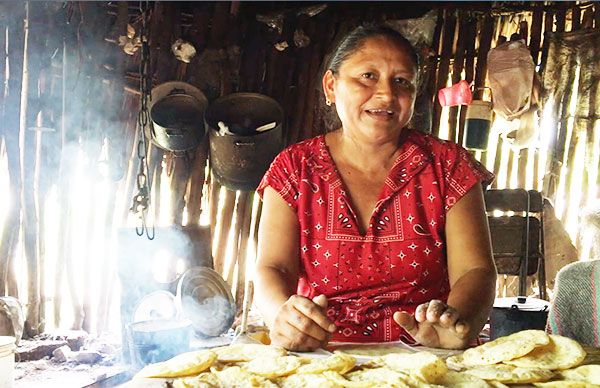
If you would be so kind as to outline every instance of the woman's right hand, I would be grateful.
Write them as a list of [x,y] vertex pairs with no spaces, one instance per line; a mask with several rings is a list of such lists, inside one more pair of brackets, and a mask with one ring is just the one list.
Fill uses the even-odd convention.
[[331,334],[336,331],[336,326],[329,320],[326,314],[327,300],[324,295],[319,295],[311,300],[307,298],[297,295],[292,295],[279,309],[273,322],[270,329],[270,336],[272,344],[280,346],[293,351],[311,351],[324,346],[329,340]]

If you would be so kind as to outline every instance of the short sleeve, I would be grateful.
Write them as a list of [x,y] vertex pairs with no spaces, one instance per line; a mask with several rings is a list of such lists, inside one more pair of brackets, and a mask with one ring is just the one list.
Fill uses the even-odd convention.
[[289,148],[279,154],[273,161],[261,181],[256,191],[262,199],[265,188],[269,186],[275,190],[286,203],[295,210],[297,209],[298,187],[298,172],[293,163],[294,159]]
[[445,209],[447,211],[455,204],[474,186],[480,182],[485,189],[494,179],[494,175],[490,172],[465,149],[454,143],[447,142],[445,153],[442,160],[444,167],[444,181],[446,189],[445,198]]

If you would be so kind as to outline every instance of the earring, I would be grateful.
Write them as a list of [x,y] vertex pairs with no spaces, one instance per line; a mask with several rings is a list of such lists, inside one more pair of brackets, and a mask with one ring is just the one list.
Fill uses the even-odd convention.
[[327,106],[331,106],[332,104],[331,100],[328,99],[328,97],[325,101],[325,102]]

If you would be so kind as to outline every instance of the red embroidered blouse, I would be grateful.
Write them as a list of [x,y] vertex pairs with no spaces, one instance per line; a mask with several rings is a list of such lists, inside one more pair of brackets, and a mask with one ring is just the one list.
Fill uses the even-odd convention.
[[257,190],[261,196],[266,186],[270,186],[296,211],[299,221],[301,270],[297,293],[310,298],[324,293],[329,300],[328,315],[338,328],[331,341],[354,342],[382,342],[413,339],[392,320],[393,313],[399,309],[413,314],[416,306],[432,299],[447,300],[449,289],[444,233],[446,212],[478,182],[489,183],[494,177],[464,149],[456,144],[410,130],[401,146],[401,152],[390,171],[370,220],[370,225],[365,235],[361,235],[351,202],[322,135],[290,146],[278,155],[263,178]]

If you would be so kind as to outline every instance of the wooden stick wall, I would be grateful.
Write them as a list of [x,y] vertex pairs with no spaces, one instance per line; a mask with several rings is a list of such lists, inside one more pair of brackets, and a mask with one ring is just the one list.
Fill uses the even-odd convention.
[[[27,335],[34,335],[47,327],[64,326],[96,332],[112,328],[118,299],[114,253],[115,229],[133,224],[129,209],[138,171],[136,149],[139,135],[136,131],[139,50],[129,57],[116,42],[126,35],[128,23],[139,32],[140,14],[136,3],[119,2],[103,3],[74,2],[66,4],[40,3],[0,3],[3,13],[12,17],[0,19],[0,52],[7,53],[10,73],[4,71],[5,60],[0,60],[0,75],[6,86],[0,96],[2,140],[1,159],[6,162],[10,204],[5,207],[0,248],[0,294],[18,296],[27,307]],[[178,79],[199,87],[210,100],[229,93],[246,91],[267,94],[279,102],[286,113],[284,136],[288,144],[323,133],[336,123],[323,103],[320,81],[324,61],[338,39],[360,23],[422,16],[428,9],[421,4],[384,3],[377,6],[359,3],[328,3],[315,15],[296,3],[283,6],[246,2],[158,3],[151,3],[150,32],[152,84]],[[493,5],[489,3],[449,4],[425,4],[438,14],[432,45],[433,55],[427,63],[426,93],[435,97],[438,89],[461,79],[474,82],[476,88],[486,86],[487,50],[516,33],[526,40],[540,72],[550,66],[548,32],[587,29],[600,30],[599,4],[561,2]],[[218,184],[209,172],[208,139],[188,153],[172,154],[151,146],[148,157],[153,184],[152,199],[156,225],[177,225],[203,222],[210,225],[214,267],[232,287],[239,310],[251,280],[257,229],[261,206],[254,193],[230,191]],[[521,187],[541,189],[553,200],[564,201],[570,190],[582,184],[572,177],[582,155],[588,168],[582,188],[587,193],[576,203],[563,203],[559,216],[570,220],[579,209],[599,197],[598,140],[600,131],[597,121],[574,132],[588,134],[583,147],[567,124],[569,94],[564,90],[562,109],[553,118],[559,125],[543,136],[554,139],[549,146],[514,150],[500,136],[492,137],[488,151],[476,154],[497,176],[494,187]],[[433,134],[459,142],[464,135],[465,108],[442,108],[435,99],[433,106]],[[187,39],[199,52],[188,65],[175,59],[169,46],[177,38]],[[294,33],[300,31],[311,39],[307,46],[294,44]],[[564,72],[565,86],[574,84],[576,65]],[[257,19],[275,14],[281,17],[271,27]],[[286,40],[288,47],[280,51],[275,45]],[[598,100],[590,100],[589,106],[598,108]]]

